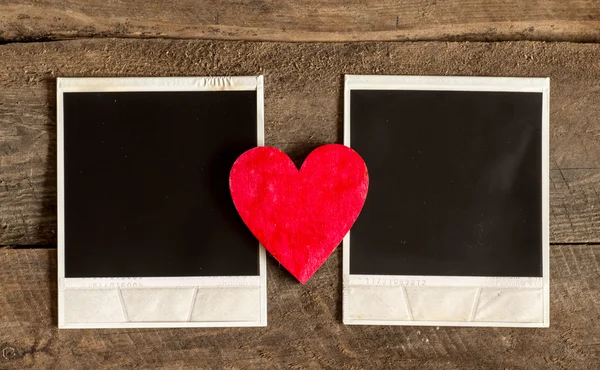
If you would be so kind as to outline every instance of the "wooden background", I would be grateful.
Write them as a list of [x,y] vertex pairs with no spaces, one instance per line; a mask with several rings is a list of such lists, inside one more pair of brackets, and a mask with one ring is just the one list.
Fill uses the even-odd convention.
[[[0,369],[138,369],[255,368],[462,369],[600,369],[600,100],[600,2],[596,0],[350,0],[346,1],[190,0],[158,1],[0,0]],[[57,331],[56,326],[56,151],[55,77],[61,76],[141,76],[252,75],[265,74],[266,144],[280,147],[300,162],[311,149],[323,143],[342,142],[342,85],[344,73],[509,76],[551,77],[551,328],[543,329],[345,326],[341,322],[341,250],[336,251],[305,287],[297,283],[270,257],[268,263],[268,328],[92,330]]]

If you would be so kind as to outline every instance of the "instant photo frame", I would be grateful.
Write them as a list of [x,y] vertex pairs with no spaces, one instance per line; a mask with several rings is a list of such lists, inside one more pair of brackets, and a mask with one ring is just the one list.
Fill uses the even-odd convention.
[[238,156],[252,147],[264,145],[263,76],[245,77],[86,78],[59,78],[57,82],[58,142],[58,328],[138,328],[163,327],[266,326],[266,252],[247,229],[236,212],[228,192],[228,177],[231,166]]
[[345,80],[344,115],[344,143],[362,155],[369,169],[370,189],[363,211],[343,242],[343,319],[346,324],[387,325],[548,327],[549,320],[549,78],[535,78],[384,76],[349,76]]

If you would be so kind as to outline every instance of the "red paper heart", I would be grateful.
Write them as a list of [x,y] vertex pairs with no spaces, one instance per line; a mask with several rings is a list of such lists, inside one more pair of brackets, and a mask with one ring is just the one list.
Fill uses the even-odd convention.
[[230,190],[235,207],[250,230],[272,255],[303,284],[307,281],[326,260],[350,229],[362,209],[368,191],[368,175],[366,166],[360,155],[346,146],[335,144],[327,144],[312,151],[299,170],[285,153],[273,147],[259,147],[246,151],[235,162],[230,173]]

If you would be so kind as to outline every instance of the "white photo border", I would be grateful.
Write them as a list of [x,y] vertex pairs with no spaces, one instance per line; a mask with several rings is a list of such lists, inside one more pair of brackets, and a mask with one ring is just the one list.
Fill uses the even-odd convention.
[[[208,77],[146,77],[106,78],[102,77],[84,78],[57,78],[57,173],[58,251],[58,327],[62,329],[89,328],[163,328],[267,326],[266,252],[263,246],[256,242],[259,249],[259,276],[184,277],[112,278],[65,278],[65,242],[64,125],[64,117],[63,94],[73,92],[154,92],[177,91],[256,91],[257,99],[257,146],[264,146],[264,81],[262,75],[254,76]],[[186,321],[127,321],[128,313],[123,300],[121,288],[141,292],[145,289],[154,290],[162,288],[169,290],[185,289],[192,292],[190,303],[180,302],[190,307]],[[220,289],[225,292],[232,289],[251,290],[251,295],[258,291],[259,299],[254,305],[260,312],[255,319],[245,320],[221,320],[213,318],[209,321],[190,321],[197,295],[203,287]],[[66,310],[70,310],[65,301],[65,292],[80,292],[83,291],[98,292],[102,295],[116,291],[124,319],[118,322],[102,321],[71,322],[66,320]],[[107,306],[111,303],[99,301],[101,306],[106,304],[108,309],[115,309]],[[98,307],[99,311],[105,307]]]
[[[408,276],[355,275],[350,273],[350,231],[343,239],[343,320],[345,324],[356,325],[391,325],[448,326],[525,327],[550,327],[550,307],[549,208],[549,112],[550,78],[492,77],[443,76],[397,76],[375,75],[346,75],[344,90],[344,145],[351,147],[351,137],[350,133],[351,121],[350,111],[352,90],[404,90],[427,91],[470,91],[493,92],[529,92],[542,93],[542,129],[541,133],[542,149],[542,278],[516,277],[499,278],[495,277]],[[417,320],[413,317],[406,289],[421,285],[436,288],[438,292],[466,291],[470,288],[476,288],[473,301],[467,320]],[[473,321],[478,302],[482,289],[493,289],[510,294],[527,294],[531,291],[537,291],[540,295],[542,312],[535,321],[505,320]],[[366,312],[350,313],[351,290],[365,286],[376,286],[396,287],[400,300],[406,307],[406,315],[402,319],[369,318]]]

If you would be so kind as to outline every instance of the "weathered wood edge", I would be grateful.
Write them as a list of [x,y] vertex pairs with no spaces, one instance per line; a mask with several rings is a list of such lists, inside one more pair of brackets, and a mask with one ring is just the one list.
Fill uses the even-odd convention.
[[555,0],[544,0],[530,3],[516,0],[462,1],[456,0],[440,2],[417,0],[406,3],[389,0],[379,0],[371,2],[350,1],[345,3],[316,0],[302,2],[282,1],[278,2],[260,1],[241,2],[232,0],[217,2],[184,0],[165,6],[159,0],[124,2],[97,2],[50,0],[33,4],[4,3],[0,5],[0,40],[5,42],[18,41],[41,41],[93,37],[161,38],[303,42],[379,41],[552,41],[600,42],[600,6],[592,1],[567,2]]

